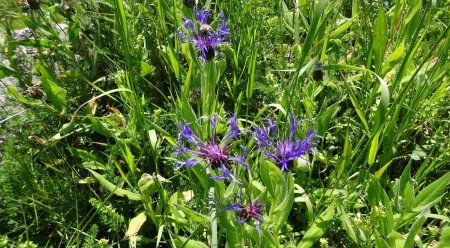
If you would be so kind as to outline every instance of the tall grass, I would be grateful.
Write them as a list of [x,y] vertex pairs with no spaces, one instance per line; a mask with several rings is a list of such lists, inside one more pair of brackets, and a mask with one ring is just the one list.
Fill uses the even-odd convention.
[[[8,109],[10,118],[0,121],[3,138],[0,169],[0,221],[2,225],[0,244],[8,246],[21,245],[93,247],[121,246],[202,247],[313,247],[445,247],[449,245],[448,213],[449,151],[448,20],[448,4],[443,1],[272,1],[199,1],[198,5],[212,9],[211,26],[218,27],[222,10],[232,35],[219,47],[220,55],[209,61],[202,60],[194,45],[181,43],[177,33],[185,17],[195,19],[194,11],[184,1],[164,0],[89,1],[40,1],[39,8],[23,8],[15,1],[4,2],[0,31],[4,34],[0,46],[7,63],[0,63],[0,79],[11,97]],[[242,132],[230,149],[240,155],[245,147],[248,153],[245,160],[251,166],[252,174],[236,164],[231,171],[242,183],[210,180],[219,171],[202,163],[189,169],[178,169],[176,152],[179,136],[177,125],[186,121],[199,138],[208,142],[214,134],[209,119],[219,116],[216,132],[220,139],[228,133],[226,117],[236,114]],[[309,164],[299,159],[289,173],[282,172],[256,148],[253,130],[272,118],[281,130],[290,130],[289,117],[292,112],[303,120],[296,134],[303,138],[310,127],[316,132],[318,144]],[[240,200],[257,199],[264,203],[263,222],[259,230],[254,222],[239,224],[233,211],[226,210],[227,204]],[[13,33],[20,27],[30,28],[31,36],[22,40]],[[34,49],[36,55],[29,56],[20,51],[24,48]],[[16,104],[20,104],[27,110],[17,115]],[[11,84],[11,77],[18,79],[18,84]],[[33,77],[40,79],[40,84],[33,84]]]

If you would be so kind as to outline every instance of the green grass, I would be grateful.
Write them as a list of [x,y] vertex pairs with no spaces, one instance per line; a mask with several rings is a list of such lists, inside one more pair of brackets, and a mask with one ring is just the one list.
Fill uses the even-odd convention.
[[[12,118],[0,122],[1,131],[0,194],[0,246],[129,247],[145,246],[186,247],[449,247],[449,116],[449,4],[444,1],[358,1],[199,1],[198,5],[212,8],[211,27],[218,28],[222,10],[231,33],[226,43],[218,46],[221,55],[208,62],[201,60],[195,46],[181,43],[177,35],[184,16],[195,19],[193,10],[178,0],[113,0],[65,1],[71,8],[66,8],[57,1],[42,1],[37,10],[24,9],[15,1],[7,1],[2,5],[0,30],[3,34],[0,50],[9,65],[0,64],[0,81],[11,97],[7,112],[2,109],[0,115]],[[229,130],[226,118],[236,113],[242,133],[231,145],[230,153],[242,155],[242,147],[248,148],[245,160],[252,168],[252,173],[235,163],[230,170],[243,185],[228,180],[215,182],[208,177],[222,172],[203,163],[188,169],[178,169],[176,152],[179,124],[186,120],[200,139],[209,142],[213,134],[208,118],[219,116],[216,132],[220,140]],[[318,136],[314,154],[307,157],[312,163],[296,160],[290,172],[283,172],[260,152],[255,142],[254,127],[265,124],[265,118],[273,119],[281,131],[288,133],[290,112],[303,120],[296,134],[301,139],[311,127]],[[227,204],[258,199],[264,204],[263,222],[259,231],[254,220],[240,225],[234,212],[225,210]],[[24,27],[31,28],[32,39],[16,40],[11,32]],[[38,93],[32,94],[32,76],[39,77]],[[35,58],[20,52],[20,48],[36,49]],[[56,23],[68,24],[63,38]],[[6,77],[15,77],[19,83],[10,86]],[[14,117],[18,103],[26,110]]]

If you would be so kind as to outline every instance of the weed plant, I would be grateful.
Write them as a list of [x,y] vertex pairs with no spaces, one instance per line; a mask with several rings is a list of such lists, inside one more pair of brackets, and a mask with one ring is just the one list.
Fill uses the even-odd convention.
[[88,0],[84,1],[62,0],[4,0],[1,5],[0,40],[0,82],[10,95],[0,110],[0,246],[9,247],[385,247],[450,247],[449,204],[450,161],[449,134],[449,5],[448,1],[396,0],[388,1],[340,0],[296,1]]

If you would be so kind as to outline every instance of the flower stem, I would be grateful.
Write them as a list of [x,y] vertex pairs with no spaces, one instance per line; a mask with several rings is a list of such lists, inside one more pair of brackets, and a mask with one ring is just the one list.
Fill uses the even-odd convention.
[[211,224],[211,248],[216,248],[218,247],[217,232],[217,226],[216,209],[214,201],[212,199],[214,199],[214,187],[212,186],[209,191],[209,198],[211,199],[210,202],[209,203],[211,207],[211,212],[210,216]]

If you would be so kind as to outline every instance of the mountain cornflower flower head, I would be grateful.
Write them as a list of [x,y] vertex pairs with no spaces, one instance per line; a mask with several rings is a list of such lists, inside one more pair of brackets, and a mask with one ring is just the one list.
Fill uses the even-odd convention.
[[[242,156],[233,156],[230,151],[232,147],[232,141],[240,134],[240,130],[237,124],[237,119],[235,115],[228,118],[229,129],[227,134],[219,142],[216,135],[217,119],[216,115],[210,120],[212,131],[212,138],[208,141],[204,141],[199,138],[191,128],[186,120],[178,126],[180,131],[178,139],[178,147],[176,150],[178,157],[182,154],[186,154],[189,156],[185,161],[181,160],[178,160],[179,168],[185,166],[190,168],[202,162],[206,162],[209,167],[213,169],[219,169],[222,173],[222,175],[216,176],[211,176],[212,179],[219,180],[230,179],[239,183],[239,182],[230,171],[228,168],[237,163],[240,164],[250,171],[252,170],[249,165],[245,162],[246,151],[244,147]],[[187,142],[187,146],[183,146],[183,140]]]
[[196,5],[196,1],[194,0],[182,0],[183,3],[186,7],[191,8],[195,6]]
[[302,140],[295,136],[298,125],[303,121],[296,120],[294,114],[291,114],[289,136],[288,138],[282,139],[279,135],[276,123],[272,120],[268,120],[268,127],[256,128],[255,131],[256,140],[255,141],[263,154],[275,160],[276,164],[281,167],[281,171],[289,171],[291,166],[295,160],[299,158],[309,162],[305,157],[305,155],[314,153],[312,147],[318,143],[310,140],[317,136],[312,130],[309,130],[306,136]]
[[313,79],[316,81],[322,81],[324,76],[324,73],[322,69],[321,69],[323,65],[321,62],[318,62],[315,67],[313,73]]
[[204,61],[208,61],[214,58],[216,51],[219,55],[221,53],[217,50],[217,46],[225,41],[225,39],[229,36],[230,32],[225,21],[225,17],[222,11],[221,16],[222,20],[219,27],[215,30],[212,28],[208,22],[208,20],[211,14],[211,10],[203,8],[199,10],[195,5],[194,10],[197,25],[194,24],[194,21],[187,18],[183,16],[183,22],[178,30],[178,35],[182,43],[186,43],[195,45],[198,50],[200,51],[201,57]]
[[262,218],[263,210],[263,206],[259,201],[255,201],[253,202],[250,200],[247,205],[243,205],[240,203],[233,204],[229,204],[226,209],[226,210],[230,210],[237,211],[238,216],[238,220],[240,224],[243,224],[253,220],[256,222],[256,227],[259,231],[260,230],[260,226],[263,222],[263,216]]

